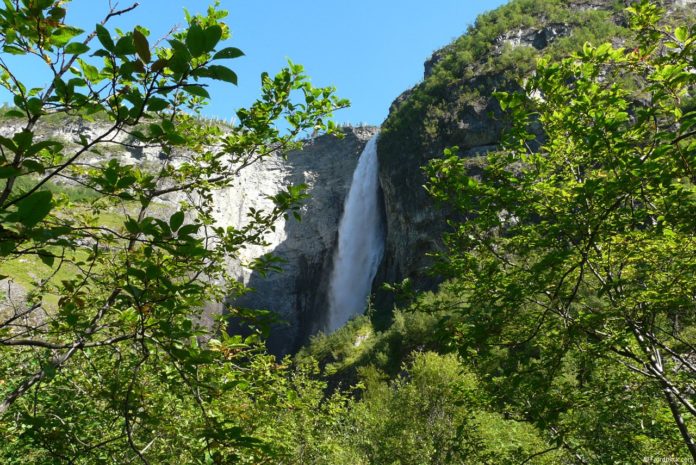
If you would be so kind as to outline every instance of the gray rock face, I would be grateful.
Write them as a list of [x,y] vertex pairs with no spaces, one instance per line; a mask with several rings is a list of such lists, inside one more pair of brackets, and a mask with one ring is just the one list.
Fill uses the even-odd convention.
[[[447,228],[445,219],[449,214],[439,206],[434,204],[423,187],[426,182],[422,167],[430,160],[441,156],[444,148],[458,146],[461,154],[471,159],[472,165],[476,165],[487,152],[496,149],[507,123],[496,100],[490,96],[493,89],[513,91],[519,90],[518,85],[501,74],[484,74],[456,83],[440,98],[445,111],[431,121],[435,127],[433,136],[424,135],[421,121],[412,121],[408,131],[399,131],[398,140],[385,134],[379,144],[380,180],[384,195],[387,230],[384,258],[375,282],[399,282],[407,278],[419,289],[430,289],[440,282],[440,277],[429,275],[426,270],[434,263],[429,254],[442,249],[442,237]],[[389,295],[377,292],[377,308],[388,311],[392,305]],[[408,105],[409,93],[395,101],[392,111],[398,111],[401,105]],[[479,96],[471,98],[460,98],[463,93],[474,90]]]
[[505,46],[517,47],[520,46],[531,46],[538,50],[544,49],[552,42],[559,37],[567,35],[570,31],[570,27],[566,24],[557,23],[559,24],[549,24],[540,29],[535,29],[531,28],[512,30],[496,39],[496,44],[499,49]]
[[[241,225],[245,222],[244,214],[249,206],[262,207],[270,202],[264,196],[274,193],[287,184],[307,184],[309,197],[303,208],[301,222],[291,218],[276,225],[276,231],[266,238],[270,245],[266,247],[252,247],[245,251],[241,262],[233,265],[235,273],[253,290],[227,304],[243,308],[272,310],[284,321],[272,328],[268,343],[270,349],[274,354],[283,355],[295,351],[324,325],[327,306],[327,292],[340,219],[344,203],[358,159],[366,143],[376,133],[376,128],[352,128],[346,130],[343,140],[330,136],[322,136],[307,144],[302,151],[290,153],[286,159],[272,158],[250,168],[238,185],[219,194],[216,200],[219,210],[216,215],[220,224]],[[270,252],[283,260],[281,272],[271,273],[264,277],[246,268],[242,262]]]

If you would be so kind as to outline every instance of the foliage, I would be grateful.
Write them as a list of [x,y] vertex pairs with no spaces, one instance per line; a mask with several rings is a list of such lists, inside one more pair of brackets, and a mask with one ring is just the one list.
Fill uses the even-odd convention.
[[[468,175],[462,160],[451,151],[428,167],[430,192],[469,220],[452,224],[456,230],[448,237],[443,267],[459,277],[462,292],[468,297],[471,325],[462,337],[473,337],[467,346],[477,339],[499,347],[500,359],[519,364],[516,370],[537,372],[538,377],[515,375],[499,381],[503,388],[532,394],[558,388],[548,384],[561,363],[576,363],[577,382],[603,375],[614,403],[642,405],[656,414],[656,429],[642,428],[646,438],[659,439],[669,454],[690,454],[696,460],[696,449],[690,436],[696,421],[693,403],[693,343],[685,329],[694,324],[694,281],[696,269],[694,165],[696,161],[696,112],[683,110],[685,99],[696,90],[694,28],[658,26],[661,10],[646,1],[629,8],[638,46],[632,49],[616,48],[609,43],[595,47],[587,43],[580,52],[557,63],[542,59],[521,94],[499,93],[501,106],[509,111],[516,123],[505,150],[490,155],[484,175],[479,180]],[[642,450],[618,447],[619,456],[600,454],[581,442],[568,446],[595,463],[634,463]],[[531,417],[548,425],[548,396],[542,395],[521,410]],[[639,410],[620,420],[614,404],[601,414],[606,424],[645,424]],[[560,422],[577,423],[578,414],[567,410]],[[681,436],[682,450],[677,452],[670,447]],[[663,399],[660,405],[647,407],[658,394]],[[593,399],[593,413],[602,409],[602,402]],[[633,394],[621,401],[620,388]],[[515,381],[532,382],[525,388]],[[629,80],[635,88],[620,85]],[[584,395],[599,394],[591,388]]]
[[459,322],[458,314],[462,304],[458,287],[445,283],[435,293],[425,292],[414,294],[412,303],[395,308],[391,321],[386,328],[380,328],[382,322],[376,322],[369,316],[360,316],[351,320],[343,327],[331,334],[316,334],[311,340],[295,357],[297,362],[302,364],[308,359],[317,360],[322,368],[322,374],[331,381],[341,385],[351,385],[356,383],[359,370],[371,365],[391,378],[397,376],[414,352],[432,351],[443,354],[455,351],[457,346],[451,342],[453,332]]
[[[0,8],[0,44],[4,53],[44,62],[48,81],[43,87],[27,88],[5,62],[0,59],[0,84],[14,96],[14,107],[5,113],[22,127],[9,137],[0,137],[0,270],[17,270],[18,263],[41,263],[45,270],[32,282],[23,281],[26,293],[22,300],[8,299],[0,310],[0,443],[0,460],[4,463],[172,463],[236,463],[250,454],[267,454],[273,449],[242,426],[252,407],[239,399],[282,406],[283,390],[274,397],[258,396],[281,369],[258,348],[258,335],[245,338],[225,336],[224,323],[203,325],[202,312],[207,303],[244,290],[227,272],[225,263],[248,244],[263,244],[265,233],[304,197],[301,187],[291,186],[273,198],[276,207],[269,211],[250,210],[248,225],[240,229],[218,227],[212,215],[212,194],[243,176],[245,167],[267,156],[299,146],[298,137],[310,130],[332,132],[331,112],[347,103],[334,97],[332,88],[315,88],[305,78],[302,67],[292,63],[275,76],[261,75],[262,97],[248,109],[238,110],[239,125],[222,130],[193,115],[209,98],[206,82],[216,80],[236,84],[236,74],[223,63],[242,55],[241,50],[223,44],[230,35],[224,12],[212,6],[204,15],[188,15],[185,27],[156,44],[141,25],[125,31],[108,29],[109,19],[129,13],[135,6],[110,10],[91,32],[66,23],[66,2],[47,0],[7,1]],[[40,132],[41,121],[72,117],[100,120],[93,138],[82,135],[78,146],[69,146]],[[110,146],[136,143],[160,148],[163,162],[155,167],[129,165],[111,155]],[[163,196],[175,197],[180,208],[163,216],[159,204]],[[95,157],[102,162],[84,164]]]
[[470,463],[493,464],[514,464],[526,459],[531,464],[550,464],[560,457],[540,436],[533,426],[512,421],[485,409],[484,394],[479,388],[477,377],[465,369],[455,355],[441,355],[431,352],[414,352],[409,361],[402,365],[400,375],[391,381],[374,367],[361,369],[361,381],[356,386],[361,397],[356,401],[339,391],[320,404],[316,397],[306,396],[311,390],[301,389],[299,394],[316,406],[311,410],[287,411],[275,426],[276,431],[293,432],[285,441],[290,446],[285,463],[353,465],[357,464],[386,465],[466,464]]
[[[532,428],[512,426],[497,415],[480,411],[481,396],[475,376],[463,369],[454,355],[442,356],[432,353],[417,353],[409,365],[403,367],[406,374],[389,383],[380,380],[373,375],[368,375],[363,399],[356,407],[355,415],[366,438],[360,445],[367,459],[364,463],[379,464],[389,464],[395,462],[403,464],[512,463],[521,457],[526,457],[531,449],[542,450],[547,447],[536,436]],[[547,458],[535,463],[550,463]],[[505,437],[509,431],[512,437]]]

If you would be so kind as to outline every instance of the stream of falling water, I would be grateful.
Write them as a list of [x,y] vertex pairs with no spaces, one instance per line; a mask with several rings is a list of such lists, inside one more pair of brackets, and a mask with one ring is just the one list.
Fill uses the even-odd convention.
[[344,325],[353,316],[363,313],[366,307],[373,280],[382,257],[384,249],[384,228],[380,205],[377,150],[377,134],[369,140],[360,156],[345,203],[343,215],[339,223],[338,246],[334,258],[334,264],[329,289],[329,315],[325,330],[330,333]]

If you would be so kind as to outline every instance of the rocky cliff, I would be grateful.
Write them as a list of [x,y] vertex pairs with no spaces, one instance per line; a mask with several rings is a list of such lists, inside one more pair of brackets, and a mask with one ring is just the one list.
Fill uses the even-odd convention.
[[[426,272],[433,260],[428,254],[440,249],[442,234],[447,231],[447,213],[433,204],[423,187],[426,181],[421,167],[433,158],[441,156],[444,148],[457,146],[461,156],[466,157],[473,174],[485,161],[485,153],[497,149],[508,123],[493,95],[494,91],[519,91],[522,78],[532,71],[537,57],[543,54],[555,57],[565,56],[586,42],[599,43],[607,41],[622,43],[629,37],[624,3],[611,0],[513,0],[501,8],[481,16],[466,34],[432,55],[426,62],[423,81],[396,99],[383,126],[379,144],[380,178],[385,197],[387,236],[384,259],[378,274],[378,281],[397,282],[409,277],[416,289],[433,288],[441,279]],[[693,18],[693,0],[664,1],[671,19]],[[387,314],[393,302],[385,293],[378,300],[378,307]]]
[[[273,327],[267,344],[272,352],[281,355],[295,351],[325,324],[328,288],[333,256],[337,241],[338,226],[344,203],[358,159],[366,143],[376,133],[376,128],[349,128],[344,131],[345,137],[341,139],[331,136],[319,137],[308,143],[302,151],[292,152],[286,158],[273,157],[249,168],[235,186],[218,194],[216,216],[220,224],[240,226],[244,223],[248,207],[261,208],[271,205],[266,196],[277,192],[280,187],[290,184],[307,184],[309,197],[301,211],[301,221],[290,218],[276,225],[275,231],[266,238],[269,243],[268,247],[253,247],[246,250],[241,262],[233,265],[236,275],[251,288],[250,292],[227,304],[243,308],[272,310],[283,320]],[[244,259],[252,259],[265,253],[271,253],[280,258],[282,271],[263,276],[253,272],[243,266]]]

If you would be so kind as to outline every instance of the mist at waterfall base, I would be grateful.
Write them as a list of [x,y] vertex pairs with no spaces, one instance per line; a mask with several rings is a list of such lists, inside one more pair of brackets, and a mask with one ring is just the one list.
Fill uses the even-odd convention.
[[329,289],[329,313],[325,329],[328,334],[342,326],[355,315],[362,314],[366,307],[372,284],[384,251],[384,237],[385,233],[380,205],[377,150],[377,134],[369,140],[360,156],[345,203],[343,214],[339,225],[337,250],[334,257],[334,264]]

